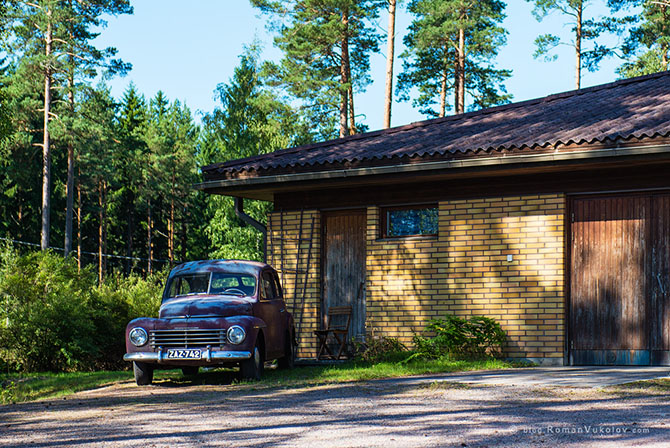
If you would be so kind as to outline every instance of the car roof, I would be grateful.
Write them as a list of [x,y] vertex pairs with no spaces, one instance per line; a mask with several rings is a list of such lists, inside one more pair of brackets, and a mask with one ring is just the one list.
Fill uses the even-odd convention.
[[231,260],[220,259],[216,260],[202,260],[183,263],[172,269],[169,276],[181,275],[194,273],[211,272],[239,273],[256,275],[265,268],[270,267],[266,263],[262,263],[254,261],[242,260]]

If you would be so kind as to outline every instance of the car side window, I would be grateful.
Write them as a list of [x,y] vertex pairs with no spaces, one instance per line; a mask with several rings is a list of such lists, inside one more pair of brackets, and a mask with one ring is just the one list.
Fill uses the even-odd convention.
[[280,281],[279,282],[278,276],[274,271],[272,276],[274,280],[275,286],[277,292],[277,296],[278,298],[282,298],[283,296],[283,292]]
[[261,278],[262,298],[269,300],[275,299],[276,297],[275,285],[271,273],[266,271],[262,274]]

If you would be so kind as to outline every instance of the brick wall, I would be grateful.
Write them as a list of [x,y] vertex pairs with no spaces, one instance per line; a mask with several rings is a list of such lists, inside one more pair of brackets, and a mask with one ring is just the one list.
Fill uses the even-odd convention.
[[319,211],[310,210],[302,212],[274,212],[269,215],[268,236],[268,263],[278,270],[288,308],[293,314],[299,342],[298,357],[315,357],[317,342],[312,332],[320,327],[320,289],[321,223]]
[[494,318],[504,327],[509,340],[504,352],[508,357],[525,358],[558,363],[562,362],[564,339],[564,227],[565,199],[563,195],[528,196],[439,202],[439,237],[389,240],[379,240],[379,208],[368,208],[367,287],[367,317],[366,326],[368,333],[394,336],[409,344],[414,331],[421,331],[428,319],[449,313],[465,316],[476,314]]
[[[422,331],[429,319],[450,313],[465,316],[477,314],[494,318],[504,327],[509,338],[505,351],[506,356],[562,363],[564,340],[564,231],[565,197],[561,195],[533,195],[529,196],[450,201],[439,202],[439,237],[380,240],[380,208],[370,206],[367,213],[366,308],[366,330],[368,334],[394,336],[410,346],[413,333]],[[279,270],[290,310],[294,313],[297,328],[302,314],[299,357],[315,357],[317,345],[312,330],[319,328],[321,293],[320,281],[321,221],[319,211],[305,211],[302,220],[302,241],[299,241],[300,212],[272,213],[269,220],[268,243],[268,261]],[[298,294],[305,299],[295,307],[296,261],[300,244],[300,259],[297,278]],[[306,269],[313,223],[310,268]],[[301,294],[306,277],[305,293]]]

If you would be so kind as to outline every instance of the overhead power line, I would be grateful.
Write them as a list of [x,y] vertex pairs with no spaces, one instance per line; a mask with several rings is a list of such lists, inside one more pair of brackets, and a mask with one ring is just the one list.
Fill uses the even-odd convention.
[[[108,254],[102,254],[103,257],[108,258],[125,260],[142,261],[149,261],[149,258],[134,257],[130,257],[118,255]],[[40,247],[40,244],[33,243],[11,239],[9,238],[0,237],[0,240],[10,242],[14,244],[18,244],[23,245],[34,247]],[[85,251],[81,251],[82,254],[91,255],[95,257],[99,257],[99,253]],[[152,262],[158,262],[169,263],[171,260],[159,259],[151,259]],[[64,252],[64,248],[49,246],[48,249],[57,250],[55,251]],[[174,261],[175,265],[181,263],[180,261]]]

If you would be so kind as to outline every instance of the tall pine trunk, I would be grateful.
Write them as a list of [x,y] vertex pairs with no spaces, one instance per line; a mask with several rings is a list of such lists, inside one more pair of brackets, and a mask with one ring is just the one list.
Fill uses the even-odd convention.
[[129,193],[129,198],[128,202],[130,213],[128,214],[126,234],[126,274],[130,274],[132,267],[133,241],[133,237],[135,229],[135,216],[133,212],[131,212],[135,210],[135,201],[134,192],[131,190]]
[[50,195],[51,173],[51,162],[49,124],[50,116],[52,72],[50,59],[52,51],[53,35],[51,20],[51,12],[47,11],[48,22],[45,37],[45,59],[44,106],[43,154],[42,193],[41,228],[41,250],[45,250],[49,247],[50,229]]
[[[68,144],[67,169],[66,194],[66,217],[64,243],[64,255],[66,258],[70,254],[72,247],[73,215],[74,201],[74,166],[75,162],[74,153],[74,147],[70,138]],[[72,67],[68,75],[68,102],[72,116],[74,116],[74,75]],[[70,56],[71,60],[72,65],[72,56]]]
[[385,89],[385,103],[383,129],[389,128],[391,125],[393,74],[394,54],[395,26],[396,4],[396,0],[389,0],[389,18],[387,42],[386,80]]
[[[667,42],[667,40],[664,40],[660,47],[661,53],[661,67],[662,71],[668,70],[668,53],[670,50],[670,46]],[[664,19],[662,27],[662,31],[661,35],[666,36],[667,34],[667,27],[670,23],[670,19],[667,14],[669,4],[665,4],[660,5],[661,10],[661,14]]]
[[442,76],[440,90],[440,98],[439,117],[444,117],[446,114],[446,104],[447,82],[447,78],[448,76],[447,69],[445,68]]
[[98,277],[99,283],[102,283],[106,270],[106,255],[107,233],[107,218],[106,209],[107,205],[106,194],[106,183],[103,179],[98,182],[99,204],[99,210],[98,253],[99,257],[98,272]]
[[76,185],[77,203],[77,260],[78,270],[81,270],[82,264],[82,217],[81,213],[82,207],[81,182],[81,172],[79,166],[77,169],[78,173]]
[[153,231],[152,208],[151,199],[147,199],[147,242],[148,256],[147,271],[150,276],[153,271],[152,260],[153,262],[153,242],[152,237]]
[[[355,121],[354,102],[353,91],[353,87],[351,82],[348,89],[349,113],[349,135],[353,135],[357,133]],[[349,79],[351,79],[351,76],[349,72]]]
[[346,31],[348,28],[348,11],[343,11],[341,20],[345,30],[344,34],[341,41],[340,81],[341,85],[340,92],[341,97],[339,110],[340,116],[340,122],[339,137],[341,138],[348,135],[348,101],[349,95],[348,88],[345,86],[349,83],[348,74],[349,59],[348,38],[348,32]]
[[455,75],[455,114],[462,114],[464,111],[465,81],[465,33],[463,28],[458,29],[458,46],[456,54]]
[[185,210],[181,217],[181,221],[180,240],[181,240],[180,247],[180,261],[182,262],[186,261],[187,234],[186,212]]
[[[175,195],[174,190],[171,191],[170,206],[169,216],[168,223],[168,258],[172,267],[174,260],[174,256],[175,252],[174,248],[175,238]],[[175,174],[173,169],[171,180],[172,187],[175,185]]]
[[581,81],[581,62],[582,54],[581,50],[582,32],[582,15],[583,9],[581,1],[577,7],[576,29],[575,44],[575,55],[576,59],[575,68],[575,86],[578,91],[580,89]]

